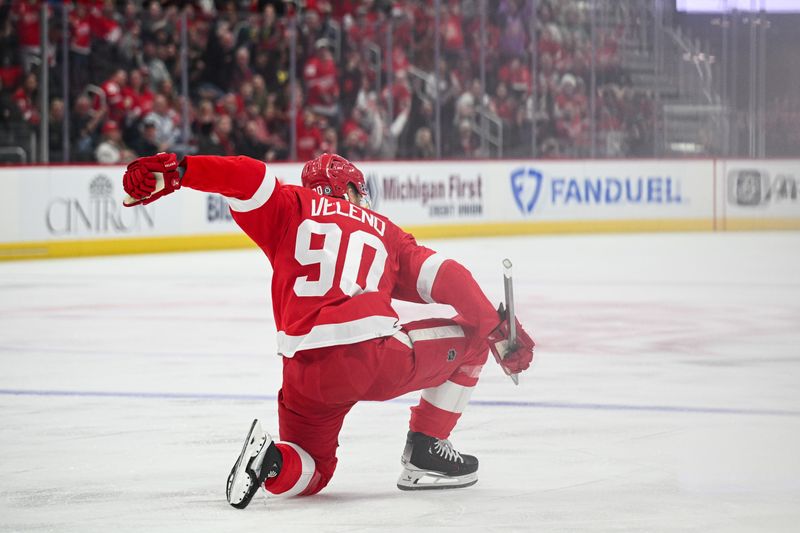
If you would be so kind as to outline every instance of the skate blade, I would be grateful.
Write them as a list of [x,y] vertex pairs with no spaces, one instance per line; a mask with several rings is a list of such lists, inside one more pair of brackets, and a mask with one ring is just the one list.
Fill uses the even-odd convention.
[[252,424],[239,456],[229,476],[226,493],[228,501],[233,507],[242,508],[247,506],[250,500],[258,489],[252,486],[260,481],[252,477],[251,473],[259,470],[267,449],[266,445],[268,436],[263,430],[257,418]]
[[407,491],[424,490],[432,490],[451,489],[468,487],[474,485],[478,481],[477,472],[460,476],[448,476],[434,472],[419,470],[413,470],[405,468],[401,474],[397,482],[397,487],[401,490]]

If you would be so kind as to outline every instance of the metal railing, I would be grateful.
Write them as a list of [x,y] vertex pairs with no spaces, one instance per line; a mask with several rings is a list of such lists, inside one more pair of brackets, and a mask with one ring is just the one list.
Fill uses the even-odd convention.
[[6,162],[7,160],[6,156],[15,156],[18,158],[18,162],[24,164],[28,162],[27,152],[20,146],[4,146],[0,148],[0,161]]

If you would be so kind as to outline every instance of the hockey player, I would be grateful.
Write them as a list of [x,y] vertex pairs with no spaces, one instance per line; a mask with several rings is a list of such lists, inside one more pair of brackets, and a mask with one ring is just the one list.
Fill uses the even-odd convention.
[[[255,420],[228,479],[227,499],[236,508],[246,507],[260,486],[272,495],[312,495],[326,486],[335,471],[337,439],[345,416],[358,400],[388,400],[415,390],[423,390],[419,404],[411,408],[410,426],[401,460],[403,469],[396,486],[403,490],[467,487],[477,482],[478,459],[455,450],[448,439],[469,399],[490,350],[506,372],[514,375],[530,367],[535,344],[516,321],[517,343],[509,346],[509,320],[494,308],[465,267],[423,246],[387,219],[369,209],[367,189],[361,171],[341,156],[326,154],[308,162],[302,170],[302,187],[282,184],[271,175],[266,163],[245,157],[187,156],[179,163],[173,153],[140,158],[129,165],[123,179],[127,205],[147,204],[182,187],[220,194],[228,199],[233,219],[263,251],[273,266],[272,297],[279,355],[283,356],[283,381],[278,396],[279,442],[274,442]],[[413,302],[450,304],[458,314],[452,319],[428,319],[400,325],[391,298]]]

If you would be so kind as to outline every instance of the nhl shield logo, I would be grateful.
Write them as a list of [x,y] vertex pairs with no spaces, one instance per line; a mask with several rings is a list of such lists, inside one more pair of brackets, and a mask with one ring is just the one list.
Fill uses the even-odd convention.
[[448,350],[447,357],[448,362],[449,362],[453,361],[456,357],[457,353],[455,349],[452,348]]
[[527,167],[521,167],[511,172],[510,176],[511,180],[511,188],[518,208],[524,215],[528,215],[532,213],[540,195],[543,178],[542,173],[533,168]]

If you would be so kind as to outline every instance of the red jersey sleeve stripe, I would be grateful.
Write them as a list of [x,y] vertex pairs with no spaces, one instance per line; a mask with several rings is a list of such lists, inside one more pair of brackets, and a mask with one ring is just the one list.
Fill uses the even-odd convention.
[[263,206],[270,198],[275,190],[276,182],[276,178],[267,177],[267,167],[264,163],[264,175],[261,183],[258,188],[250,199],[245,200],[229,197],[226,198],[232,210],[238,212],[247,212],[255,210]]
[[421,299],[428,303],[436,303],[431,296],[431,292],[438,272],[442,264],[447,258],[438,253],[434,253],[427,258],[421,265],[416,285],[418,293]]

